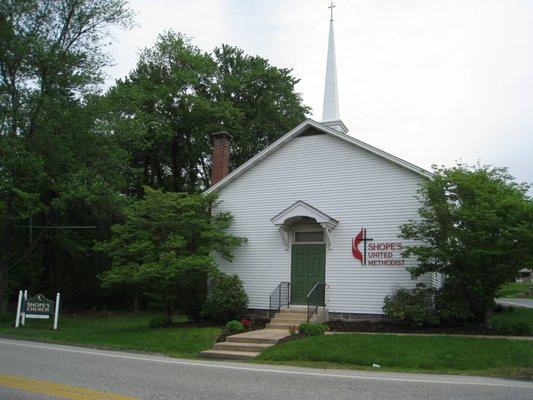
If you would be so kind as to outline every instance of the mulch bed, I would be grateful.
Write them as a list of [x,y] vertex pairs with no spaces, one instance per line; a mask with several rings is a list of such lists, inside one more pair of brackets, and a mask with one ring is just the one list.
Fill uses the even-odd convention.
[[325,323],[329,326],[329,331],[336,332],[359,332],[382,333],[401,333],[432,334],[452,334],[475,335],[499,335],[495,330],[487,328],[483,325],[455,326],[447,326],[443,325],[423,327],[414,327],[397,324],[385,320],[373,321],[364,320],[358,321],[347,321],[335,320]]
[[290,335],[280,340],[277,344],[280,344],[289,342],[305,338],[305,336],[301,334],[297,333],[296,334]]

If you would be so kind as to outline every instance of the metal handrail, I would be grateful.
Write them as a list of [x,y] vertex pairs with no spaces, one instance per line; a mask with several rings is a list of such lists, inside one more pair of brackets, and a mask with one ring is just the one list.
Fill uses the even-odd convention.
[[[316,297],[316,294],[320,292],[318,288],[323,288],[324,290],[324,296],[325,294],[325,286],[326,286],[325,282],[317,282],[306,296],[307,300],[307,322],[309,322],[312,315],[314,314],[318,314],[319,303],[318,300],[315,300],[314,304],[311,304],[312,301],[311,298],[314,294]],[[315,307],[314,308],[310,314],[310,311],[311,307]]]
[[[282,306],[282,302],[286,297],[286,302],[286,306],[289,307],[290,299],[290,282],[280,282],[276,287],[271,293],[269,297],[269,310],[276,310],[279,312]],[[282,293],[284,288],[286,288],[286,296],[283,296],[282,300]],[[273,308],[273,300],[276,301],[277,299],[277,307]]]

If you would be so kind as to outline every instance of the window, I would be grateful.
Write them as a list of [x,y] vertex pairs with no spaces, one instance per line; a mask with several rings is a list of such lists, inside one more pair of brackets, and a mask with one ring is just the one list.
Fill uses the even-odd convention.
[[324,242],[324,232],[322,231],[317,231],[313,232],[295,232],[294,237],[295,243],[315,243],[319,242],[320,243]]

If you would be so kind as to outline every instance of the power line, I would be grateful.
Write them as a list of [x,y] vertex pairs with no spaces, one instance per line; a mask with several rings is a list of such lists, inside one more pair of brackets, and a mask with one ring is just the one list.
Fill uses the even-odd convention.
[[48,226],[28,225],[20,225],[14,227],[19,228],[28,228],[47,229],[94,229],[97,227],[95,226]]

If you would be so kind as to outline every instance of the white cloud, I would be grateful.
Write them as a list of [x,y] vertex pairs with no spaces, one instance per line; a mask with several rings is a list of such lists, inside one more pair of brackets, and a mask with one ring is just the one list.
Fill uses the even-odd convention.
[[[528,0],[390,0],[356,1],[338,0],[335,15],[337,59],[341,116],[353,136],[425,168],[433,164],[450,164],[457,160],[473,163],[479,161],[508,167],[518,179],[533,182],[533,171],[529,161],[533,148],[533,2]],[[321,113],[328,25],[328,0],[201,0],[135,0],[130,3],[137,13],[138,28],[114,34],[118,41],[110,47],[117,64],[107,71],[112,79],[123,76],[134,67],[139,49],[152,44],[158,33],[170,28],[193,37],[196,45],[207,51],[223,43],[237,45],[249,53],[266,57],[275,65],[292,68],[301,81],[297,88],[303,95],[305,103],[313,108],[313,118],[320,120]]]

